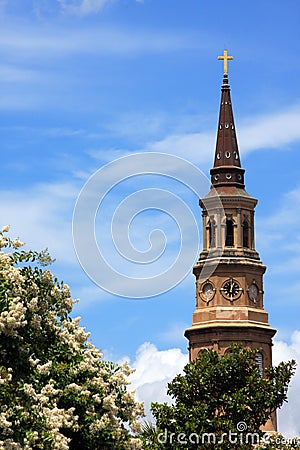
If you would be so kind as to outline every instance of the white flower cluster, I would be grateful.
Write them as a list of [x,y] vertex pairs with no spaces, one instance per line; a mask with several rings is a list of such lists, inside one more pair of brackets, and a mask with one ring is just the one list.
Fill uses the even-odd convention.
[[[128,375],[133,372],[126,363],[120,366],[104,362],[101,353],[88,339],[90,335],[79,325],[80,317],[73,319],[68,315],[75,301],[71,298],[69,286],[57,284],[50,270],[42,271],[27,264],[15,268],[15,261],[19,254],[0,251],[0,383],[1,387],[0,422],[0,450],[32,450],[40,447],[42,441],[44,450],[69,450],[70,442],[70,434],[79,433],[85,425],[85,431],[89,436],[89,442],[97,442],[109,432],[116,443],[122,438],[122,444],[127,441],[127,449],[141,449],[139,439],[132,437],[139,428],[139,418],[143,413],[143,405],[135,401],[133,392],[127,391]],[[8,225],[0,230],[0,246],[16,249],[23,244],[18,240],[11,240],[2,235],[10,230]],[[62,430],[71,430],[67,437]],[[20,444],[20,431],[24,433]]]
[[18,336],[18,330],[23,327],[27,324],[26,315],[26,308],[20,298],[16,296],[11,302],[9,306],[8,310],[3,311],[0,315],[0,332],[8,336]]
[[5,440],[6,441],[0,440],[0,450],[31,450],[32,447],[25,444],[25,446],[22,445],[13,441],[12,439],[5,439]]
[[19,249],[18,248],[23,246],[24,244],[24,243],[20,241],[18,237],[11,240],[7,237],[3,235],[3,234],[8,232],[10,228],[10,225],[5,225],[7,226],[3,226],[1,231],[0,232],[0,248],[2,248],[6,247],[10,245],[15,249]]

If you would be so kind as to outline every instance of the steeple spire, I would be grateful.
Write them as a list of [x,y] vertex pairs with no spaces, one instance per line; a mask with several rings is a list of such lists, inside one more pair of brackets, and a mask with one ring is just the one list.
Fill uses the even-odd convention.
[[228,79],[228,74],[227,59],[233,59],[233,57],[227,55],[227,50],[224,50],[224,56],[219,56],[218,59],[224,60],[224,72],[221,99],[216,147],[215,154],[214,166],[211,170],[211,180],[214,187],[228,185],[233,185],[242,188],[244,187],[244,169],[242,169],[241,164],[237,140],[232,106],[230,92],[230,87]]

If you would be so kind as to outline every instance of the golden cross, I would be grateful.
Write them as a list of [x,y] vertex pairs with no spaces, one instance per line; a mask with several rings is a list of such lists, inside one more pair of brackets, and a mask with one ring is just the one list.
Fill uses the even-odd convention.
[[224,74],[227,74],[228,72],[228,60],[233,60],[233,56],[228,56],[228,51],[226,50],[224,50],[224,52],[223,56],[218,56],[218,60],[224,60]]

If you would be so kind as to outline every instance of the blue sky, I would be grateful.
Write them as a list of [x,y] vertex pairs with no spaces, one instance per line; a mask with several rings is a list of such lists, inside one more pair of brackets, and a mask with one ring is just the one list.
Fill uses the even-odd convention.
[[[144,387],[152,381],[161,394],[161,383],[176,372],[187,356],[187,344],[182,331],[190,325],[194,304],[194,279],[191,274],[175,288],[160,296],[140,300],[117,297],[101,289],[89,279],[77,260],[72,241],[72,216],[76,200],[83,186],[96,171],[117,158],[137,152],[161,152],[185,158],[208,175],[213,159],[222,77],[222,63],[216,59],[226,47],[235,59],[229,62],[229,77],[242,163],[246,170],[246,190],[260,201],[256,211],[256,247],[268,269],[265,278],[265,304],[272,326],[277,329],[278,355],[300,355],[299,328],[300,210],[300,95],[299,86],[300,64],[300,6],[298,0],[265,1],[138,0],[0,0],[0,70],[1,214],[3,225],[10,223],[13,235],[19,235],[31,248],[40,249],[48,246],[56,262],[52,269],[62,279],[70,285],[74,296],[81,299],[74,312],[82,317],[82,323],[92,334],[93,341],[110,358],[118,360],[127,356],[136,367],[142,367],[147,356],[167,368],[160,380],[137,369]],[[116,262],[113,245],[108,243],[110,217],[113,207],[137,189],[166,188],[186,202],[200,225],[201,219],[197,196],[169,178],[147,176],[131,180],[110,193],[103,210],[97,211],[97,237],[112,265]],[[136,217],[132,224],[132,241],[142,251],[148,250],[148,232],[161,226],[170,238],[162,268],[177,254],[180,235],[174,220],[159,211],[150,211]],[[300,433],[299,426],[288,429],[286,421],[284,431]],[[300,396],[300,382],[293,388]]]

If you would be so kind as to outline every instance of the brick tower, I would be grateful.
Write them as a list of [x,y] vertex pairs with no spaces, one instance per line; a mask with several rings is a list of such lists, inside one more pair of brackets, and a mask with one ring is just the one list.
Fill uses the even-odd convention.
[[[196,309],[193,314],[191,327],[184,332],[189,342],[190,360],[194,360],[201,351],[212,348],[224,355],[232,342],[241,343],[247,347],[257,350],[257,362],[263,375],[264,368],[272,364],[272,339],[276,331],[268,324],[268,315],[264,308],[263,297],[263,276],[266,269],[255,248],[254,231],[254,212],[257,201],[246,192],[244,181],[244,170],[241,166],[227,72],[227,60],[232,59],[225,50],[223,56],[218,58],[224,59],[224,71],[214,165],[210,172],[211,176],[211,190],[200,202],[203,219],[203,249],[193,271],[196,278]],[[277,430],[275,413],[265,426],[266,430]]]

